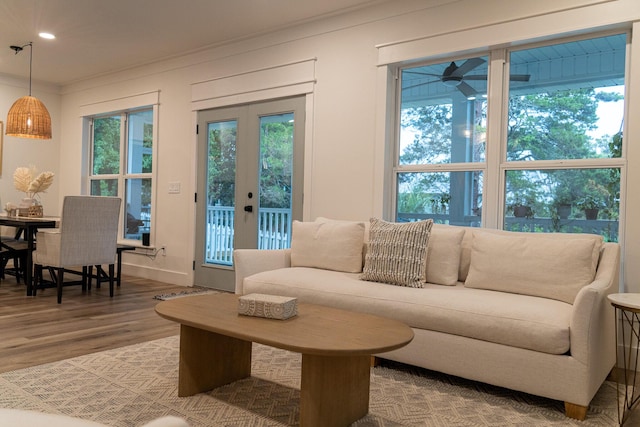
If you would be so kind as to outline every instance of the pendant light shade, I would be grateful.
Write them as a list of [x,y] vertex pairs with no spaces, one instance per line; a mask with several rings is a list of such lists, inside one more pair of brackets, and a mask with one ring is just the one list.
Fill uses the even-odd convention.
[[15,101],[8,113],[6,127],[6,135],[23,138],[44,139],[51,139],[52,134],[50,114],[44,104],[39,100],[31,95],[32,54],[32,42],[22,46],[9,46],[17,55],[26,46],[30,47],[29,93],[29,96],[22,97]]
[[45,105],[38,99],[32,96],[25,96],[16,100],[8,112],[6,130],[6,135],[24,138],[45,139],[51,139],[52,135],[51,128],[51,120],[50,115]]

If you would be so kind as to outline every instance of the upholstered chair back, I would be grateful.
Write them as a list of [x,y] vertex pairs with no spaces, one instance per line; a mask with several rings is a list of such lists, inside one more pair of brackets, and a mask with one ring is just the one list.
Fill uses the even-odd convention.
[[121,199],[114,197],[80,196],[66,196],[63,203],[63,209],[60,229],[37,232],[37,249],[34,256],[35,263],[48,266],[57,267],[88,266],[115,263],[117,243],[119,216]]
[[119,219],[121,199],[113,197],[78,196],[66,196],[63,205],[61,229],[60,266],[114,264],[115,262]]

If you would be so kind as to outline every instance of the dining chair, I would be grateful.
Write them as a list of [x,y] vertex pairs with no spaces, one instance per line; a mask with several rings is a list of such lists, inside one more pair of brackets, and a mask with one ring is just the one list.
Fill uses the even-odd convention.
[[113,297],[114,283],[114,266],[116,258],[119,218],[121,199],[114,197],[86,196],[66,196],[64,199],[60,229],[38,231],[36,235],[37,246],[33,256],[35,269],[35,281],[33,291],[35,296],[38,287],[43,285],[42,270],[46,267],[51,271],[57,288],[57,302],[61,304],[63,283],[65,269],[72,267],[82,267],[82,278],[83,290],[86,289],[88,266],[109,264],[109,277],[110,297]]
[[[2,236],[0,238],[0,279],[5,279],[5,274],[10,274],[15,275],[17,283],[20,284],[21,277],[25,277],[26,259],[28,248],[26,242],[22,240],[9,238]],[[9,268],[8,263],[11,259],[13,266]]]

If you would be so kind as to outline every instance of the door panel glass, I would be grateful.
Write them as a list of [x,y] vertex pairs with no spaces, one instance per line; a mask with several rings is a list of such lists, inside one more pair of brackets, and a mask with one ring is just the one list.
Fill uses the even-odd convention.
[[293,113],[274,115],[260,117],[260,157],[259,161],[260,181],[258,232],[258,249],[281,249],[290,247],[290,242],[292,198],[294,117]]
[[236,178],[236,142],[238,126],[236,119],[222,122],[209,123],[207,131],[208,138],[207,153],[207,178],[206,199],[207,207],[206,218],[205,263],[211,264],[232,265],[232,257],[234,246],[234,221]]

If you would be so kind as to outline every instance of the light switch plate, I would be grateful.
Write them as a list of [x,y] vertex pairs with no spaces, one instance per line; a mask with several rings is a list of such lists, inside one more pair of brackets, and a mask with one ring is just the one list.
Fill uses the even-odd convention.
[[169,194],[179,194],[181,191],[181,183],[179,182],[170,182],[169,185]]

